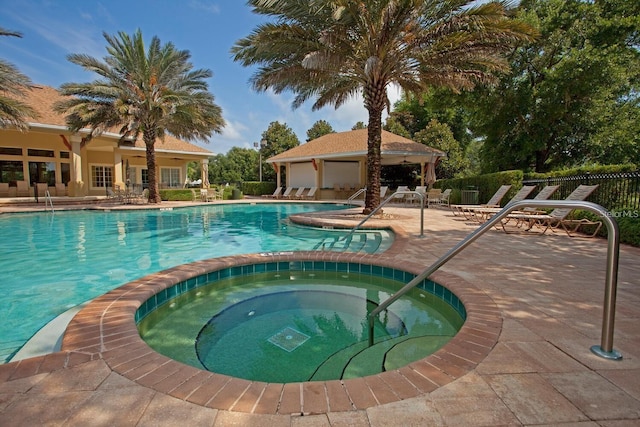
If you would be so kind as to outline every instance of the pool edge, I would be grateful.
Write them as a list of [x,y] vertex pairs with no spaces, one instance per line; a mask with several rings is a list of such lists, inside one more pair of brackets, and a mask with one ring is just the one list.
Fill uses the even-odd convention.
[[[84,353],[104,360],[113,371],[141,385],[183,400],[211,408],[242,412],[272,414],[313,414],[340,411],[359,410],[426,394],[457,379],[471,371],[488,355],[497,342],[502,326],[502,318],[496,305],[488,295],[458,276],[444,272],[436,272],[432,278],[456,294],[465,306],[468,318],[454,338],[439,350],[427,357],[402,368],[363,378],[317,382],[270,384],[234,378],[201,370],[170,359],[155,352],[140,338],[135,322],[135,312],[149,297],[179,282],[217,269],[265,261],[323,261],[367,263],[393,268],[398,267],[383,254],[374,255],[346,253],[306,252],[290,252],[285,254],[278,253],[242,255],[209,259],[179,266],[133,281],[95,299],[79,312],[70,323],[63,338],[62,351]],[[408,262],[402,265],[402,270],[416,274],[422,271],[423,266]]]

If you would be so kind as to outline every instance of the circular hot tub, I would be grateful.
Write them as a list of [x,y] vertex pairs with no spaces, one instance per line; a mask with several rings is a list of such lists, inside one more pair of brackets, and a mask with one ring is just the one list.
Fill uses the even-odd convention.
[[[390,296],[415,277],[412,273],[398,269],[363,263],[315,261],[288,261],[255,263],[218,269],[174,285],[149,298],[135,313],[140,334],[149,346],[163,355],[198,368],[243,379],[273,383],[337,380],[362,377],[400,368],[428,356],[439,349],[455,336],[466,319],[466,308],[455,294],[440,284],[425,280],[414,289],[376,316],[373,329],[369,329],[368,314]],[[375,344],[369,345],[369,334],[373,334]]]

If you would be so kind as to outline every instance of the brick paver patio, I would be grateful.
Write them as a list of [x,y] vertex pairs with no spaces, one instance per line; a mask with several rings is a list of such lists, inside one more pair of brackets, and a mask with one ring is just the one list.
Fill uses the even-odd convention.
[[[509,235],[493,229],[439,271],[439,282],[459,290],[462,301],[474,306],[470,320],[455,340],[427,359],[400,370],[356,380],[281,385],[254,383],[189,368],[146,350],[117,310],[119,289],[87,305],[70,324],[62,352],[0,365],[0,426],[55,425],[156,426],[160,425],[245,426],[484,426],[509,425],[640,426],[640,248],[621,247],[614,346],[624,356],[621,361],[604,360],[591,353],[590,346],[600,343],[605,273],[606,240],[567,237],[564,233],[543,235]],[[390,250],[380,255],[309,255],[351,259],[366,256],[386,265],[401,265],[412,270],[426,267],[478,226],[440,209],[425,210],[425,237],[419,237],[419,209],[394,207],[384,210],[395,218],[381,223],[392,223],[399,238]],[[116,334],[128,346],[120,348],[112,344]]]

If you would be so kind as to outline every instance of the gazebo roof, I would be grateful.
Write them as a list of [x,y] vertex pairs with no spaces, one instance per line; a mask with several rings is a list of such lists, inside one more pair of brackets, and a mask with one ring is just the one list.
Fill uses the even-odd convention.
[[[322,159],[327,160],[331,159],[350,158],[367,156],[368,129],[359,129],[351,131],[328,134],[291,149],[267,159],[268,163],[298,162],[309,161],[313,159]],[[382,130],[381,156],[383,165],[389,165],[407,163],[425,163],[432,162],[438,157],[446,157],[446,152],[418,143],[404,137]]]

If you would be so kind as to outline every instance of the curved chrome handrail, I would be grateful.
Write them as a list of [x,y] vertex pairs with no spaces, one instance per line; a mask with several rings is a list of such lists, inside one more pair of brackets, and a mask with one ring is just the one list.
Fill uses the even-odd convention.
[[608,244],[606,265],[605,290],[603,309],[603,316],[601,344],[592,346],[591,351],[601,357],[614,360],[619,360],[623,357],[619,352],[613,349],[613,341],[619,253],[619,230],[617,222],[612,219],[612,215],[603,207],[592,202],[580,201],[536,200],[528,199],[510,203],[446,253],[435,262],[398,291],[382,303],[368,315],[369,325],[369,346],[373,345],[373,332],[374,318],[382,311],[432,274],[514,210],[520,210],[525,207],[548,208],[586,209],[599,215],[607,227],[608,233]]

